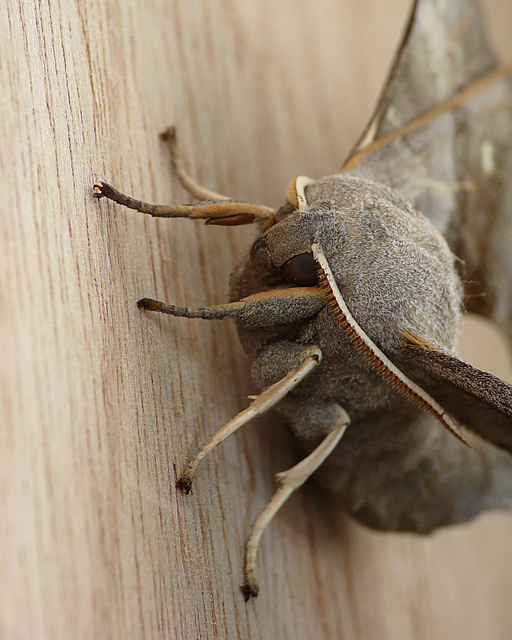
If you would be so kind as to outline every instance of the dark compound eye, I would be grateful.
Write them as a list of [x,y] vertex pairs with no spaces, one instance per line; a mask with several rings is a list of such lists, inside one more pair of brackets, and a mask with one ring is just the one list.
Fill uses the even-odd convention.
[[293,257],[282,265],[278,270],[280,275],[285,281],[302,286],[315,286],[318,282],[317,263],[311,253],[303,253]]

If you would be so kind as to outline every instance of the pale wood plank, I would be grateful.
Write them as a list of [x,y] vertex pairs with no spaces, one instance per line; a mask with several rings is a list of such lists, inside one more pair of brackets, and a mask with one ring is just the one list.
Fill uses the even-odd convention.
[[[251,229],[211,229],[181,221],[155,221],[91,199],[91,184],[105,178],[138,197],[181,203],[186,196],[169,177],[168,158],[156,135],[172,122],[178,123],[190,167],[207,186],[240,198],[277,206],[290,177],[301,173],[318,176],[335,170],[368,116],[404,21],[408,3],[379,0],[329,0],[282,2],[239,0],[152,1],[46,0],[38,3],[6,1],[0,9],[4,48],[1,76],[3,225],[1,234],[2,438],[0,453],[0,635],[2,639],[137,638],[244,638],[272,640],[323,638],[508,638],[512,632],[511,521],[505,516],[489,516],[472,525],[424,539],[371,533],[340,517],[338,503],[308,487],[294,498],[265,535],[261,552],[262,590],[258,600],[245,605],[239,593],[243,542],[251,522],[274,490],[273,473],[289,466],[295,458],[291,439],[277,419],[263,420],[224,444],[202,467],[193,497],[175,495],[173,470],[214,428],[244,406],[252,389],[247,366],[232,325],[141,316],[134,303],[143,294],[183,303],[211,304],[225,299],[229,271],[251,243]],[[507,1],[488,0],[495,31],[507,40],[512,17]]]

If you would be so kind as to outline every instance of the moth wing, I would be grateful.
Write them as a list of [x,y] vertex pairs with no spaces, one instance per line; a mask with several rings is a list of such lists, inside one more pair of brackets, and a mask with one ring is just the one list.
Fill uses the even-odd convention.
[[374,113],[351,153],[349,159],[371,143],[396,130],[449,99],[453,94],[477,80],[495,67],[497,63],[495,56],[486,39],[482,24],[481,12],[476,0],[415,0],[402,38]]
[[397,353],[393,354],[393,361],[409,377],[424,389],[442,406],[445,411],[466,427],[485,439],[512,453],[512,386],[489,373],[480,370],[464,362],[453,355],[424,346],[406,342]]
[[[475,0],[416,0],[400,47],[373,117],[344,165],[343,170],[387,185],[397,190],[443,234],[453,251],[460,259],[461,277],[466,284],[465,303],[467,310],[493,318],[512,337],[512,268],[507,239],[512,237],[512,80],[506,68],[500,67],[485,37],[479,8]],[[463,92],[468,96],[461,103],[454,99]]]

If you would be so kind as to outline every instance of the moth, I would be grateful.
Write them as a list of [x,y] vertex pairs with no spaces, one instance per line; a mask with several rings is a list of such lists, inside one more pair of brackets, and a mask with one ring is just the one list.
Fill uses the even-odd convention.
[[373,116],[339,173],[315,180],[300,176],[289,184],[285,202],[277,209],[230,200],[195,183],[183,168],[173,127],[163,134],[170,146],[175,173],[197,203],[175,206],[151,205],[126,196],[104,182],[94,186],[96,195],[152,216],[203,219],[209,224],[231,225],[257,223],[259,233],[245,260],[232,271],[229,302],[206,308],[178,307],[145,297],[137,303],[141,309],[192,318],[235,319],[244,349],[253,357],[252,376],[261,392],[248,407],[221,428],[191,457],[176,485],[189,494],[199,463],[215,446],[255,416],[276,406],[310,453],[293,468],[278,475],[280,487],[255,522],[246,545],[243,593],[246,600],[258,594],[256,555],[263,530],[287,498],[316,471],[320,483],[341,495],[348,514],[375,529],[427,533],[445,525],[467,521],[487,509],[512,507],[512,386],[462,361],[456,354],[457,332],[463,309],[493,319],[510,337],[512,333],[512,261],[508,247],[512,232],[512,66],[498,63],[484,35],[479,9],[475,0],[415,0],[404,36]]

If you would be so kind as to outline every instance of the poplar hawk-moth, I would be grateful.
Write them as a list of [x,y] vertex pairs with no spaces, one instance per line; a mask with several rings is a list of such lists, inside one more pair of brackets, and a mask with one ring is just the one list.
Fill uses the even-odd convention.
[[512,263],[507,240],[512,237],[512,83],[509,65],[498,64],[484,34],[476,0],[415,0],[404,36],[374,114],[339,173],[316,180],[301,176],[290,182],[285,203],[276,209],[232,200],[196,184],[182,168],[173,127],[163,134],[171,148],[175,173],[198,203],[174,206],[151,205],[123,195],[105,182],[95,185],[97,195],[154,216],[202,219],[211,224],[257,224],[260,232],[247,257],[232,273],[229,303],[203,308],[177,307],[146,298],[137,303],[142,309],[195,318],[236,320],[243,347],[253,358],[252,374],[261,392],[243,412],[221,427],[189,461],[176,485],[188,494],[200,460],[217,444],[256,415],[276,406],[310,450],[307,458],[279,476],[280,488],[255,523],[247,543],[243,597],[257,596],[256,553],[263,529],[289,495],[320,467],[318,478],[326,487],[342,495],[347,513],[375,529],[427,533],[445,525],[466,521],[487,509],[512,507],[512,386],[462,361],[456,354],[457,331],[463,309],[492,319],[512,338]]

